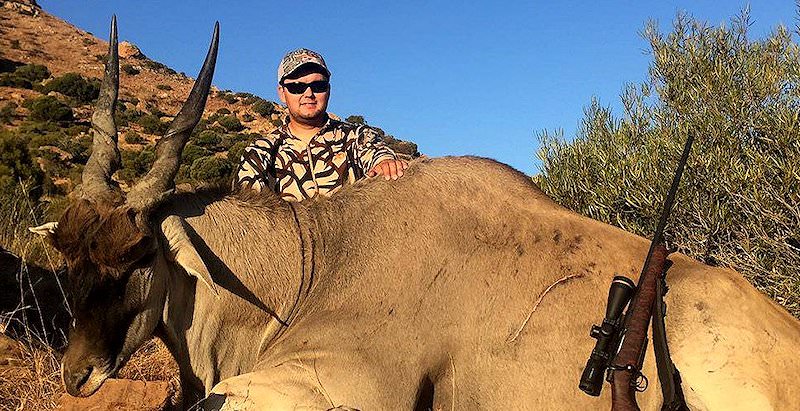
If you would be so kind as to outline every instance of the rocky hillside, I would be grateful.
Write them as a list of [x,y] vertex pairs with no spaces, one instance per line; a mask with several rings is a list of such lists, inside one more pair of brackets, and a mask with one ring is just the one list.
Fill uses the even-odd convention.
[[[108,46],[107,42],[45,12],[32,0],[0,0],[0,141],[0,186],[27,180],[43,187],[42,196],[52,198],[68,193],[78,181],[81,167],[86,161],[91,140],[90,127],[91,104],[96,97]],[[117,113],[123,168],[114,176],[123,187],[147,170],[152,159],[152,146],[179,108],[192,86],[193,79],[145,56],[136,45],[120,39],[120,100]],[[230,177],[242,149],[261,133],[269,132],[284,122],[285,107],[246,92],[235,92],[213,88],[204,115],[185,151],[179,181],[221,181]],[[410,156],[418,155],[416,145],[385,135],[386,140],[399,152]],[[363,121],[360,116],[352,116],[353,121]]]
[[[67,322],[60,285],[52,280],[59,278],[57,254],[25,228],[57,218],[66,203],[66,197],[78,183],[91,146],[90,118],[106,59],[107,42],[41,10],[34,0],[0,0],[0,409],[30,410],[63,409],[151,409],[174,408],[181,402],[176,367],[164,345],[152,340],[136,353],[109,388],[88,399],[75,399],[64,394],[59,375],[59,350],[64,344],[63,325]],[[120,96],[116,114],[123,165],[113,178],[124,188],[148,170],[154,158],[153,147],[190,91],[193,79],[145,56],[137,46],[120,39]],[[281,125],[286,115],[285,107],[255,95],[212,88],[203,118],[183,153],[178,183],[223,182],[230,180],[242,149],[259,135]],[[385,135],[385,139],[399,154],[418,155],[416,145]],[[351,116],[350,121],[363,122],[361,116]]]

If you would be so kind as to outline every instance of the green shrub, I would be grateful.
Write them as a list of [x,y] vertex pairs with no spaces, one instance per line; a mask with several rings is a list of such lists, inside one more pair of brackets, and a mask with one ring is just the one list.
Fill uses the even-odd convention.
[[62,137],[65,137],[60,132],[56,131],[42,134],[29,134],[22,136],[27,139],[27,147],[30,152],[36,153],[38,149],[44,146],[57,146]]
[[175,178],[175,184],[191,183],[192,181],[190,176],[190,172],[191,164],[185,164],[181,163],[177,174]]
[[67,127],[64,131],[67,135],[72,136],[77,136],[83,133],[88,133],[90,129],[89,125],[79,124],[78,125],[74,125]]
[[158,116],[152,114],[148,114],[140,117],[137,123],[142,127],[144,132],[148,134],[159,135],[164,133],[168,129],[169,125],[168,123],[162,122]]
[[20,124],[17,130],[19,133],[26,134],[45,134],[61,130],[58,124],[47,121],[36,121],[29,118]]
[[19,106],[14,102],[9,102],[0,109],[0,124],[10,124],[13,120],[16,114],[16,108]]
[[274,104],[270,102],[263,99],[258,99],[252,106],[254,111],[263,117],[268,117],[276,112]]
[[144,64],[150,68],[156,71],[164,72],[167,74],[173,75],[177,74],[177,72],[164,64],[156,61],[150,60],[144,60]]
[[124,134],[123,139],[126,143],[131,144],[142,144],[146,141],[141,135],[134,131],[130,130]]
[[19,77],[14,73],[2,73],[0,76],[0,86],[17,88],[32,89],[33,87],[32,83],[29,80]]
[[231,111],[228,109],[224,107],[217,110],[216,113],[220,115],[226,115],[231,114]]
[[246,99],[247,98],[252,98],[257,97],[253,94],[248,92],[237,92],[233,94],[238,98]]
[[233,165],[227,160],[211,156],[202,157],[194,161],[190,169],[190,175],[193,180],[212,183],[220,183],[229,178],[233,169]]
[[749,19],[745,13],[727,26],[713,27],[679,14],[669,35],[661,34],[654,22],[647,25],[643,33],[653,49],[649,82],[630,86],[622,93],[623,114],[620,119],[594,101],[586,110],[584,122],[573,140],[545,131],[541,135],[542,174],[534,178],[546,193],[568,208],[644,236],[652,236],[686,135],[693,132],[695,141],[665,236],[668,244],[705,263],[733,267],[795,315],[800,315],[800,276],[796,275],[800,260],[800,146],[798,142],[800,95],[800,48],[782,25],[763,40],[748,40]]
[[366,122],[363,116],[359,115],[351,115],[346,118],[345,121],[349,123],[357,124],[362,125],[366,124]]
[[123,126],[133,122],[134,123],[138,123],[141,118],[144,114],[140,111],[132,107],[126,107],[126,105],[119,105],[119,109],[115,113],[115,119],[118,121],[117,126]]
[[247,122],[251,122],[255,120],[255,118],[251,115],[249,113],[245,113],[242,117],[242,121]]
[[13,73],[17,68],[21,66],[21,64],[8,59],[2,58],[0,58],[0,73]]
[[212,113],[214,114],[209,115],[207,119],[206,120],[207,124],[211,124],[215,123],[218,119],[222,117],[223,116],[217,113]]
[[250,143],[246,141],[239,141],[229,148],[227,155],[227,160],[233,164],[238,164],[240,161],[243,154],[244,150]]
[[10,43],[11,48],[14,49],[18,50],[21,48],[20,43],[21,42],[17,39],[13,39]]
[[200,158],[212,155],[212,152],[202,147],[196,145],[190,142],[185,147],[182,153],[181,159],[181,163],[191,167],[194,161]]
[[398,140],[391,136],[386,136],[383,140],[395,153],[407,155],[413,158],[419,157],[420,155],[417,144],[408,141]]
[[25,101],[23,105],[30,110],[29,118],[33,120],[44,121],[69,121],[73,119],[73,113],[71,108],[52,96],[43,96],[34,98]]
[[121,71],[128,75],[133,76],[140,74],[140,70],[139,70],[135,67],[133,65],[129,64],[125,64],[121,65]]
[[57,142],[56,146],[69,153],[72,157],[71,162],[75,164],[85,164],[88,160],[91,151],[93,139],[90,134],[84,134],[79,137],[73,137],[65,135],[62,135]]
[[44,92],[47,93],[54,91],[71,97],[81,103],[89,103],[96,99],[99,95],[100,83],[98,79],[87,79],[76,73],[67,73],[48,82],[44,87]]
[[34,85],[50,77],[50,73],[46,66],[34,64],[28,64],[16,68],[13,73],[6,73],[0,74],[0,86],[30,89],[34,88]]
[[122,169],[118,172],[118,177],[125,182],[130,183],[142,176],[150,169],[155,159],[155,153],[149,149],[145,149],[140,151],[124,150],[121,151],[122,165]]
[[221,91],[217,93],[217,97],[230,104],[234,104],[239,101],[238,100],[234,94],[230,93],[230,91]]
[[207,119],[202,119],[202,117],[195,127],[192,132],[193,135],[196,135],[203,131],[207,129],[209,123]]
[[151,102],[147,102],[145,106],[146,106],[146,110],[151,114],[158,117],[163,117],[167,116],[167,113],[163,112],[158,106]]
[[33,64],[26,64],[28,65],[21,66],[16,69],[14,73],[16,76],[27,80],[32,83],[38,83],[44,80],[49,78],[51,74],[47,67],[43,65]]
[[217,120],[219,124],[227,131],[236,132],[240,131],[244,129],[244,127],[239,120],[235,115],[229,115],[221,117]]
[[222,136],[222,140],[217,146],[221,151],[230,149],[233,145],[241,141],[251,141],[254,139],[250,137],[250,134],[236,133],[227,133]]
[[37,184],[41,183],[42,177],[42,172],[28,148],[29,141],[27,136],[23,135],[7,130],[0,130],[0,180],[3,180],[2,185],[14,184],[17,180],[32,181]]
[[262,99],[254,94],[241,92],[239,93],[234,94],[241,99],[240,102],[244,105],[252,105]]
[[167,91],[172,90],[172,87],[166,84],[158,84],[157,86],[156,84],[156,88],[160,90],[164,90]]
[[205,130],[197,135],[194,141],[196,145],[203,147],[207,149],[214,149],[222,140],[221,136],[216,132],[212,130]]

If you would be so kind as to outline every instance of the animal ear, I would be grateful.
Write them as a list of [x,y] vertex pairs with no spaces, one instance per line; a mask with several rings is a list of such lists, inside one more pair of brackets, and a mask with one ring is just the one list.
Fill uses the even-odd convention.
[[161,227],[169,247],[169,254],[173,260],[181,266],[188,273],[204,283],[211,291],[215,295],[219,298],[219,292],[214,282],[208,269],[190,239],[183,222],[182,218],[175,216],[169,216],[162,222]]
[[47,241],[52,241],[54,233],[58,226],[58,222],[49,222],[42,225],[35,227],[29,227],[28,230],[33,233],[42,236],[46,237]]

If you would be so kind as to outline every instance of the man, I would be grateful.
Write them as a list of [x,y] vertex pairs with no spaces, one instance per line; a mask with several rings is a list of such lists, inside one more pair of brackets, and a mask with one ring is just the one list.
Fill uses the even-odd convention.
[[326,111],[330,94],[330,73],[322,56],[308,49],[298,49],[287,54],[282,60],[278,68],[278,95],[289,111],[289,121],[270,134],[258,139],[245,149],[238,171],[236,183],[241,187],[261,190],[266,187],[274,191],[287,201],[300,201],[317,196],[330,196],[343,186],[365,176],[382,176],[387,180],[395,180],[403,176],[403,172],[408,166],[407,162],[397,159],[395,153],[382,142],[374,131],[365,125],[356,125],[331,119]]

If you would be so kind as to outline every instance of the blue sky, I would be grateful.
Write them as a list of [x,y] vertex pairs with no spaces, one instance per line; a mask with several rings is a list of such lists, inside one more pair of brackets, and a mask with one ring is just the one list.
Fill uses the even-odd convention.
[[[471,154],[495,158],[533,175],[538,169],[536,134],[542,130],[563,129],[567,137],[573,135],[592,96],[618,112],[620,91],[626,83],[645,81],[649,62],[648,45],[638,34],[649,17],[656,20],[665,32],[679,10],[716,25],[728,21],[748,3],[736,1],[569,1],[479,2],[401,1],[396,2],[246,1],[205,1],[38,0],[45,10],[105,39],[111,14],[118,15],[120,38],[135,43],[149,57],[194,77],[200,68],[214,21],[221,21],[220,53],[214,82],[219,88],[251,92],[275,102],[276,67],[282,55],[295,48],[306,47],[322,52],[332,72],[332,99],[328,110],[343,117],[357,113],[394,136],[416,142],[423,153],[431,156]],[[780,23],[793,28],[796,16],[794,0],[751,2],[751,37],[761,38]]]

